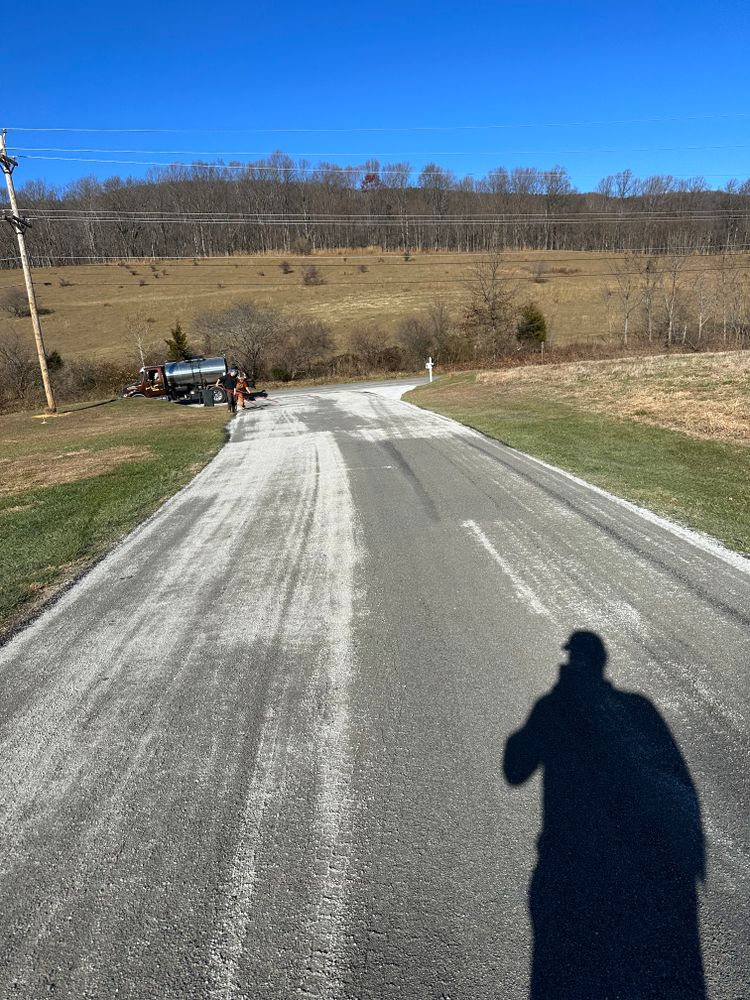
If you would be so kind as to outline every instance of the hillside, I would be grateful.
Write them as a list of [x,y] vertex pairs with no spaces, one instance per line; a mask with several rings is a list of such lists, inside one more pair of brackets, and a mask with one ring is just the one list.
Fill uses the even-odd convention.
[[[135,355],[135,333],[140,327],[147,341],[161,341],[178,317],[189,335],[195,315],[247,300],[276,306],[291,314],[317,318],[331,326],[342,348],[351,332],[375,324],[387,337],[404,318],[422,312],[439,295],[458,319],[469,298],[468,282],[478,256],[449,254],[417,254],[407,261],[403,255],[383,255],[374,251],[335,255],[246,257],[43,268],[34,271],[40,307],[51,311],[42,319],[48,351],[57,350],[63,357],[130,361]],[[535,300],[547,315],[550,341],[553,346],[585,340],[607,340],[610,326],[616,338],[620,328],[611,258],[593,253],[528,251],[504,254],[506,272],[518,281],[519,301]],[[700,272],[714,273],[716,257],[694,257],[687,260],[682,280],[688,285]],[[29,320],[1,314],[0,330],[30,334]],[[303,285],[303,270],[312,263],[316,265],[326,283],[310,287]],[[0,271],[0,295],[12,285],[21,286],[21,271]],[[287,258],[292,271],[283,274],[280,263]]]

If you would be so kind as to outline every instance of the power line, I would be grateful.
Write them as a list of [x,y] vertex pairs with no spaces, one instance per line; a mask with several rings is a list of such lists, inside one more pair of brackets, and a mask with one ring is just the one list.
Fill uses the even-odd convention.
[[[489,155],[522,154],[539,154],[621,152],[646,152],[654,150],[674,150],[687,149],[691,150],[737,148],[747,148],[747,144],[741,145],[711,145],[676,147],[640,147],[617,149],[604,148],[565,150],[507,150],[495,151],[473,150],[445,151],[424,151],[400,153],[330,152],[294,153],[285,155],[296,156],[358,156],[367,159],[385,156],[392,157],[397,156]],[[217,157],[222,156],[270,156],[276,151],[258,150],[221,150],[217,151],[197,150],[186,150],[120,149],[89,147],[26,147],[13,145],[14,152],[56,152],[169,155]]]
[[712,219],[747,214],[750,210],[750,198],[747,209],[728,208],[635,208],[624,211],[616,207],[591,210],[585,207],[577,211],[562,211],[552,214],[549,210],[536,212],[467,212],[442,214],[434,212],[400,212],[396,215],[392,212],[313,212],[264,210],[252,212],[230,211],[188,211],[181,209],[150,209],[145,206],[131,210],[104,207],[82,208],[73,206],[28,208],[27,213],[35,218],[62,216],[69,218],[79,217],[87,219],[144,217],[162,219],[184,218],[197,221],[213,218],[232,221],[282,221],[339,220],[376,221],[394,218],[418,222],[424,220],[448,221],[495,220],[543,222],[552,222],[569,219],[579,219],[617,221],[628,218],[649,219]]
[[622,119],[557,122],[540,122],[476,124],[401,126],[305,127],[219,129],[196,126],[188,129],[160,128],[43,127],[8,126],[8,131],[56,133],[67,132],[93,134],[191,134],[199,127],[202,133],[231,135],[256,134],[340,134],[374,132],[383,133],[399,133],[500,130],[543,128],[584,127],[704,121],[747,119],[750,114],[743,113],[714,113],[703,115],[685,115]]
[[30,220],[60,221],[122,222],[135,221],[175,222],[179,221],[197,224],[213,221],[236,224],[309,224],[339,222],[347,224],[379,224],[385,222],[408,222],[416,225],[432,222],[439,224],[504,223],[537,225],[569,222],[616,223],[627,221],[666,222],[697,222],[734,220],[750,216],[750,203],[747,208],[711,209],[659,209],[622,212],[612,211],[549,213],[459,213],[441,215],[433,213],[335,213],[267,212],[243,213],[165,211],[144,209],[128,211],[102,209],[46,208],[26,208],[26,214]]
[[[460,225],[477,229],[495,228],[567,227],[643,223],[649,219],[635,217],[599,219],[580,218],[576,219],[523,221],[519,220],[469,220],[458,218],[451,219],[411,220],[406,217],[377,220],[317,220],[313,218],[292,220],[288,219],[265,220],[199,219],[141,217],[115,218],[89,218],[60,216],[50,217],[29,214],[29,221],[43,221],[47,223],[81,223],[145,225],[159,224],[201,226],[262,226],[267,229],[283,229],[306,224],[309,228],[330,229],[372,225],[379,228],[403,228],[405,221],[423,229],[437,229]],[[692,220],[680,217],[663,217],[649,220],[654,224],[700,221],[730,221],[717,219]],[[740,218],[746,219],[750,217],[747,213],[738,213],[730,218],[736,221]]]
[[[287,155],[299,157],[355,157],[370,160],[383,158],[396,159],[407,156],[416,157],[450,156],[567,155],[618,154],[623,153],[693,151],[739,149],[750,148],[748,143],[733,144],[713,144],[662,146],[578,148],[560,149],[512,149],[490,150],[425,150],[390,152],[360,151],[298,151]],[[184,150],[150,150],[64,149],[59,152],[105,152],[162,155],[191,155],[211,157],[224,155],[270,157],[274,150],[227,151],[219,152]],[[67,160],[85,162],[139,163],[143,161],[106,160],[71,157],[52,157],[26,153],[23,158],[45,160]],[[33,149],[37,147],[14,147],[14,151]],[[174,161],[160,165],[172,166],[180,161]]]

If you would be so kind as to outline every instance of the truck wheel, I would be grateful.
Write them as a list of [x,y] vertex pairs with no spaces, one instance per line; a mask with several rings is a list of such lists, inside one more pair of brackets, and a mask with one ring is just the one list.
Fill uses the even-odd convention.
[[133,393],[126,397],[127,398],[145,398],[145,394],[143,393]]
[[212,391],[214,404],[218,405],[226,402],[226,394],[224,390],[220,387],[213,387]]

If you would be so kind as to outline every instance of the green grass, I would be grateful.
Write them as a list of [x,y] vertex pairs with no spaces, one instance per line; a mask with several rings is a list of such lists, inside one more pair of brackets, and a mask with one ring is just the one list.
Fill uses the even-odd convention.
[[[49,470],[50,484],[26,488],[17,475],[13,492],[0,494],[0,551],[3,563],[0,578],[0,639],[59,588],[107,550],[194,476],[218,451],[224,440],[225,411],[196,409],[158,403],[119,400],[96,408],[76,409],[45,424],[25,413],[3,418],[0,439],[1,469]],[[54,483],[55,473],[74,477],[81,454],[95,462],[100,455],[103,463],[113,448],[130,449],[141,456],[116,462],[114,467],[92,477],[90,468],[81,472],[87,477]]]
[[745,445],[697,439],[679,431],[650,426],[597,413],[587,412],[583,404],[550,398],[533,385],[518,387],[476,384],[473,373],[439,380],[433,386],[420,388],[406,395],[411,402],[455,419],[513,447],[569,471],[613,493],[715,537],[742,553],[750,553],[750,449]]

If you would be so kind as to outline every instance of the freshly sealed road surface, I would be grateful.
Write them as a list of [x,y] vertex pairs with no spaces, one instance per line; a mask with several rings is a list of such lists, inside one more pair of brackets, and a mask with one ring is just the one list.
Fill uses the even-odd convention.
[[387,390],[291,394],[234,420],[231,441],[209,467],[30,627],[0,649],[0,998],[9,998],[262,998],[623,1000],[750,997],[750,837],[748,828],[750,581],[748,563],[462,427],[412,407]]

